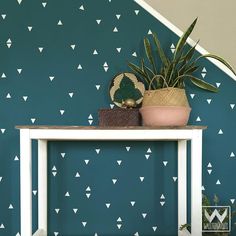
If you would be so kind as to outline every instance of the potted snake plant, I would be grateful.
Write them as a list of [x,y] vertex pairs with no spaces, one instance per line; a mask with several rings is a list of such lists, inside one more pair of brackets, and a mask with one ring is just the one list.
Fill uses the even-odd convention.
[[[198,61],[202,58],[212,58],[222,63],[236,75],[235,72],[228,62],[227,62],[222,58],[216,55],[211,54],[207,54],[196,57],[195,54],[195,49],[198,43],[198,41],[193,47],[188,48],[186,41],[196,25],[197,17],[179,39],[174,52],[171,57],[168,57],[162,48],[156,32],[152,34],[153,44],[151,44],[148,38],[144,37],[144,46],[147,59],[141,58],[140,66],[130,62],[127,64],[133,72],[144,82],[146,90],[144,96],[142,106],[140,110],[143,120],[143,125],[160,126],[183,126],[187,124],[191,109],[189,105],[185,90],[186,81],[189,80],[194,85],[202,89],[212,92],[217,92],[218,90],[215,86],[200,79],[196,75],[196,73],[199,68]],[[157,60],[158,58],[161,64],[157,66]]]

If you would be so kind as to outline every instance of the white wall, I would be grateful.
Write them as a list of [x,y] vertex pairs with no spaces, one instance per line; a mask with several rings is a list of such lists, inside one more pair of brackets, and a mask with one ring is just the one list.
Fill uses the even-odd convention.
[[154,8],[166,18],[183,31],[191,24],[195,17],[199,17],[198,22],[191,37],[192,39],[196,40],[200,39],[200,45],[208,51],[217,55],[222,56],[236,69],[236,0],[229,0],[225,1],[221,0],[144,0]]

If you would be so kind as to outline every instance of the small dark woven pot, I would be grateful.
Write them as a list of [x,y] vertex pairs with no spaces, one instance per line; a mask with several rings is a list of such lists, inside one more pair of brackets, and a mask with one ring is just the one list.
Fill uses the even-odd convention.
[[99,126],[140,126],[141,124],[141,116],[139,112],[139,109],[135,108],[129,109],[115,108],[113,109],[100,109],[99,112]]

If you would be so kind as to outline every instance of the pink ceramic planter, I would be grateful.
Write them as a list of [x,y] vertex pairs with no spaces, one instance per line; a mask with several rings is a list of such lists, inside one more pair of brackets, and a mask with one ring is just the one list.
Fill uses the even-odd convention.
[[148,126],[183,126],[187,125],[188,122],[191,109],[190,107],[178,106],[145,106],[147,107],[142,107],[140,110],[141,116],[142,114],[143,125]]

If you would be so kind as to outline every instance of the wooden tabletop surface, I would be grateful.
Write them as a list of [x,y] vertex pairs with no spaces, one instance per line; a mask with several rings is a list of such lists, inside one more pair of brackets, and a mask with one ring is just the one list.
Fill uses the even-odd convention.
[[190,126],[192,125],[186,126],[170,126],[166,127],[166,126],[161,127],[151,126],[137,126],[117,127],[113,127],[105,126],[107,127],[95,126],[57,126],[39,125],[18,125],[20,126],[15,126],[16,129],[52,129],[57,130],[61,129],[66,130],[160,130],[167,129],[180,130],[178,129],[186,130],[201,129],[203,130],[207,128],[207,126]]

